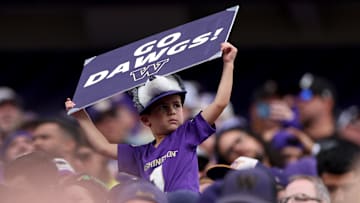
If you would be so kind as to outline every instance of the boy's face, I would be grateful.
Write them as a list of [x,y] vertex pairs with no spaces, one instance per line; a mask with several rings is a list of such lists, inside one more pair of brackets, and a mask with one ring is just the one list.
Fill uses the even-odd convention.
[[154,135],[166,135],[172,132],[178,128],[183,122],[183,109],[180,95],[170,95],[161,99],[152,105],[150,108],[149,114],[143,115],[141,119],[146,126],[150,127]]

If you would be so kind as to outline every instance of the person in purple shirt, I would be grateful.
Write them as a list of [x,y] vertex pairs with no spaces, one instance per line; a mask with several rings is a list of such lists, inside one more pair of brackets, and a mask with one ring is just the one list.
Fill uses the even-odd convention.
[[[139,112],[141,122],[150,129],[155,139],[152,143],[140,146],[133,146],[125,144],[114,145],[109,143],[106,139],[96,128],[84,109],[72,114],[84,130],[87,138],[97,151],[118,160],[119,171],[130,173],[139,176],[152,182],[164,192],[170,192],[178,190],[190,190],[195,192],[199,192],[198,166],[197,162],[196,147],[204,140],[215,132],[215,122],[230,101],[233,82],[233,77],[234,63],[237,53],[237,48],[227,42],[221,43],[221,50],[223,53],[223,70],[216,96],[213,101],[197,115],[192,120],[184,121],[183,111],[183,105],[186,92],[182,86],[179,78],[173,75],[169,76],[156,76],[147,81],[144,85],[133,89],[131,92]],[[65,104],[67,111],[76,105],[68,98]]]

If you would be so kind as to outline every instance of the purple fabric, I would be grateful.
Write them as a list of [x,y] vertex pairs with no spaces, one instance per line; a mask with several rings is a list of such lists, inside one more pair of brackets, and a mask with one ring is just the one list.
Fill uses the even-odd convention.
[[[112,96],[118,93],[123,92],[145,83],[150,76],[155,75],[165,75],[172,74],[210,60],[221,57],[220,44],[228,39],[236,15],[239,7],[236,6],[199,19],[159,33],[91,58],[85,61],[84,67],[79,80],[73,99],[79,109],[85,108],[99,101]],[[70,113],[76,112],[75,108]]]
[[284,148],[288,146],[297,147],[301,149],[303,149],[303,145],[301,143],[294,135],[290,134],[285,130],[281,130],[276,133],[271,141],[271,145],[274,149],[278,150],[282,150]]
[[300,114],[299,109],[295,106],[291,108],[293,113],[294,113],[294,118],[292,120],[288,120],[282,121],[282,123],[283,127],[287,128],[288,127],[293,127],[299,129],[303,128],[302,127],[302,125],[300,121]]
[[227,201],[221,201],[223,198],[226,199],[236,197],[239,202],[241,202],[241,200],[246,201],[250,199],[254,199],[259,198],[259,201],[254,202],[276,202],[277,197],[276,186],[274,179],[268,172],[268,171],[261,168],[250,168],[252,169],[247,169],[232,171],[228,174],[226,176],[223,182],[221,193],[220,202],[229,202]]
[[197,203],[199,198],[199,193],[196,193],[192,191],[186,190],[178,190],[176,191],[167,193],[167,198],[169,203]]
[[215,182],[207,188],[205,190],[200,196],[198,203],[215,203],[217,199],[221,196],[221,188],[223,183],[222,180]]
[[318,176],[317,171],[316,162],[316,158],[312,156],[308,156],[300,159],[297,162],[291,163],[286,166],[284,170],[284,174],[289,178],[292,176],[297,175],[303,175]]
[[[198,145],[215,132],[215,128],[209,125],[199,113],[194,119],[187,121],[175,131],[166,137],[158,147],[154,148],[153,143],[148,144],[136,147],[124,144],[118,144],[118,159],[119,171],[130,173],[136,175],[153,182],[162,189],[167,192],[183,189],[199,192],[198,163],[196,151],[197,145]],[[158,183],[164,182],[164,187],[162,188]]]
[[264,200],[259,197],[251,195],[241,194],[234,194],[236,195],[226,196],[216,201],[216,203],[274,203],[276,202],[271,202]]
[[288,182],[288,178],[283,169],[282,169],[275,167],[270,167],[269,170],[271,174],[272,174],[275,179],[276,184],[282,186],[284,189],[287,186]]

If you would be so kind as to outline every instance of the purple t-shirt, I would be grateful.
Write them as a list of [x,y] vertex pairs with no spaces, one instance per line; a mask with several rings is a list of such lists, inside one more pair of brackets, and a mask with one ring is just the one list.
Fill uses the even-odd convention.
[[187,121],[164,139],[156,149],[152,143],[140,146],[132,146],[125,144],[118,144],[118,161],[119,171],[130,173],[151,181],[160,188],[163,192],[169,192],[181,189],[185,189],[198,192],[199,190],[198,163],[196,149],[198,145],[215,132],[215,126],[209,125],[199,113],[191,120]]

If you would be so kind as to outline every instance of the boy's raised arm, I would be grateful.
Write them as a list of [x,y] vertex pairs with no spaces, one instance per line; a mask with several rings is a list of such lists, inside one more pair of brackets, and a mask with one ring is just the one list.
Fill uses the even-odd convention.
[[232,90],[233,82],[233,77],[234,63],[237,53],[237,48],[227,42],[221,43],[221,50],[223,53],[223,70],[222,74],[216,95],[214,101],[205,108],[201,113],[204,119],[210,124],[214,124],[216,120],[220,115],[227,105],[229,104]]
[[[72,114],[73,117],[77,120],[84,131],[87,139],[90,143],[95,149],[96,151],[105,156],[115,159],[117,159],[117,145],[115,144],[111,144],[96,127],[93,123],[88,115],[85,110],[81,110]],[[68,111],[74,107],[75,103],[70,100],[68,97],[65,103],[66,110]]]

